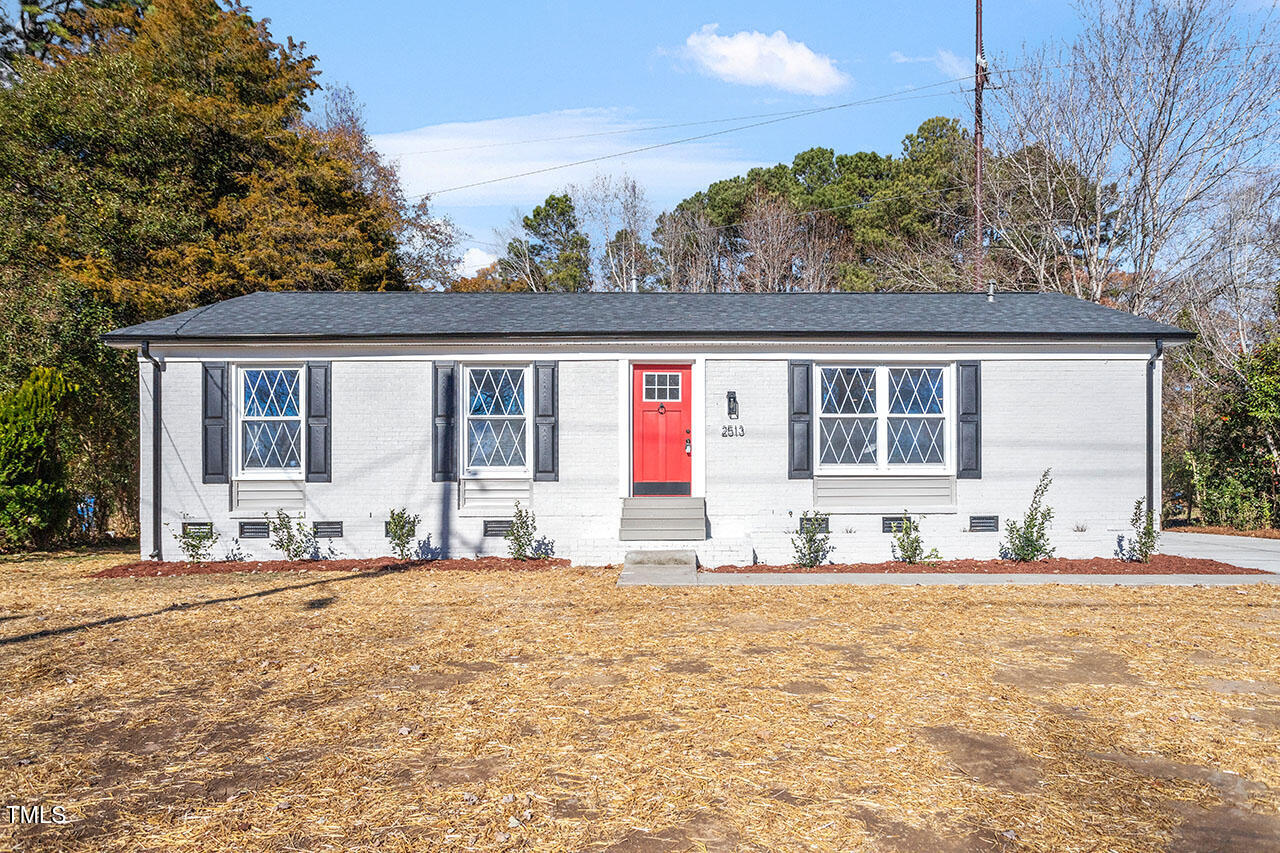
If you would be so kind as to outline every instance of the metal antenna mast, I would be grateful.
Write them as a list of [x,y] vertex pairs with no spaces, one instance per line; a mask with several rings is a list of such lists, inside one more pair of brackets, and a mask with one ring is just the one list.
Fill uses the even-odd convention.
[[980,292],[983,288],[982,264],[984,247],[983,240],[983,167],[984,153],[983,130],[983,91],[987,78],[987,64],[984,54],[982,31],[982,0],[976,0],[976,34],[974,139],[975,147],[974,234],[974,264],[975,290]]

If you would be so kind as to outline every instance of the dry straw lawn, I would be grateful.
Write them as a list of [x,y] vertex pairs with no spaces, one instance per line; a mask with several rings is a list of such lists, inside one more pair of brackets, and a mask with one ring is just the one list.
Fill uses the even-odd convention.
[[136,579],[87,579],[87,573],[126,559],[120,553],[0,561],[0,677],[5,723],[0,738],[0,804],[65,806],[72,824],[15,827],[0,813],[0,838],[23,850],[822,850],[983,851],[1280,850],[1280,588],[823,588],[617,589],[615,570],[566,570],[523,575],[442,573],[216,575]]

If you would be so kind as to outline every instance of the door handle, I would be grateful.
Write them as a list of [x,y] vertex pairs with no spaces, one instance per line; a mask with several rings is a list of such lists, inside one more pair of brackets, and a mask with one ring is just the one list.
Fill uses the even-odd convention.
[[660,415],[664,415],[665,413],[665,405],[661,403],[660,404],[657,410]]
[[685,447],[685,451],[687,455],[691,455],[691,439],[686,438]]

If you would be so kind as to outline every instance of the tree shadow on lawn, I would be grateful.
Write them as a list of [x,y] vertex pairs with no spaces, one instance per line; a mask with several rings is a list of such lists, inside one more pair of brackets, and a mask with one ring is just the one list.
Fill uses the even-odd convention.
[[[24,634],[0,638],[0,647],[71,633],[82,630],[116,624],[218,604],[266,597],[280,593],[320,586],[356,579],[376,578],[409,570],[408,566],[394,565],[377,570],[288,585],[232,596],[227,596],[194,602],[177,602],[166,607],[138,614],[113,616],[79,624],[36,631]],[[318,606],[326,606],[335,599],[315,599],[326,603]]]

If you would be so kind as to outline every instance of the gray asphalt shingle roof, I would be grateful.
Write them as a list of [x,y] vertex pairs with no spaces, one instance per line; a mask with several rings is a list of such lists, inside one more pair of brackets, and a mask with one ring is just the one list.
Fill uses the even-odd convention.
[[292,340],[400,340],[589,337],[644,339],[678,337],[726,339],[813,338],[1114,338],[1183,340],[1194,336],[1184,330],[1065,295],[1042,293],[997,293],[993,302],[981,293],[821,293],[765,294],[599,293],[574,294],[446,293],[259,292],[110,332],[103,337],[108,344],[127,345],[142,342]]

